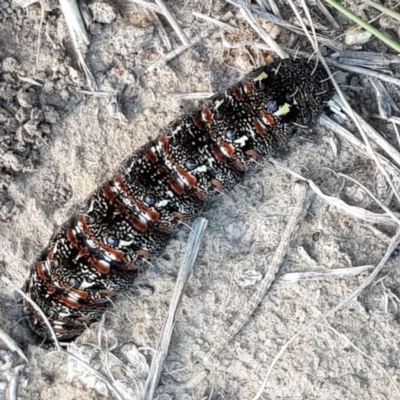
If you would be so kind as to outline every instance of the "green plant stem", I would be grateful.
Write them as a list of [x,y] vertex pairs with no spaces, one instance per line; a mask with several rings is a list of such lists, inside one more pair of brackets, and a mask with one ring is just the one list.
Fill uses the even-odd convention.
[[357,24],[363,28],[382,41],[397,52],[400,53],[400,44],[369,24],[365,21],[343,6],[334,0],[326,0],[324,1],[333,7]]

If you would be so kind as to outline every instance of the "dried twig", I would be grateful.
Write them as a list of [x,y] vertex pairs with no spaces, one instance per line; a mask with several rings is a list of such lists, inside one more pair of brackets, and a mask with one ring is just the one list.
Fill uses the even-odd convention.
[[175,322],[177,309],[181,299],[186,282],[191,272],[198,253],[203,235],[207,225],[207,221],[203,218],[197,218],[192,226],[187,249],[183,263],[179,271],[169,309],[159,341],[157,351],[153,358],[146,384],[143,397],[144,400],[152,400],[159,381],[167,354],[172,333]]
[[353,66],[340,63],[335,61],[331,59],[330,59],[326,61],[331,65],[340,69],[368,76],[374,77],[386,82],[393,84],[397,86],[400,86],[400,79],[395,77],[390,76],[386,74],[369,69],[356,66]]
[[297,272],[287,273],[280,277],[279,283],[286,283],[291,284],[303,281],[312,281],[346,279],[354,277],[359,275],[373,268],[373,265],[367,265],[365,266],[354,267],[346,268],[341,268],[322,271],[315,271]]
[[45,6],[44,1],[42,0],[40,1],[41,11],[41,16],[39,24],[38,33],[37,45],[36,60],[36,68],[38,68],[39,64],[39,59],[41,43],[41,33],[44,20],[45,16],[45,10],[44,12]]
[[213,96],[215,94],[212,92],[195,92],[191,93],[169,93],[169,96],[179,100],[184,100],[203,99],[207,99]]
[[168,52],[172,50],[172,45],[168,35],[159,17],[156,12],[150,10],[149,12],[153,15],[154,20],[159,30],[159,35],[160,33],[161,38],[164,42],[164,44]]
[[298,223],[304,212],[304,208],[307,190],[307,186],[301,183],[294,184],[294,196],[296,199],[296,203],[292,210],[287,224],[273,258],[267,272],[249,303],[246,305],[245,309],[241,311],[241,315],[227,331],[224,339],[220,342],[214,345],[212,349],[205,355],[204,361],[209,362],[231,341],[247,322],[261,302],[270,288],[280,268],[290,243],[291,238],[295,230]]
[[162,14],[162,12],[158,5],[148,2],[144,0],[128,0],[129,2],[134,3],[138,5],[153,11]]

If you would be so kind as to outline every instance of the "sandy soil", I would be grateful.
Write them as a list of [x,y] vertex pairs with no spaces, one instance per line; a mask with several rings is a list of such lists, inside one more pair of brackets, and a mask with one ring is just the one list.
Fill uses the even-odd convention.
[[[215,31],[166,64],[161,59],[168,52],[160,24],[165,28],[174,50],[182,44],[164,19],[140,7],[94,1],[89,6],[95,18],[87,58],[103,96],[83,94],[88,89],[73,52],[67,28],[57,2],[43,2],[45,16],[41,30],[41,45],[36,59],[41,9],[39,2],[26,9],[0,0],[0,273],[21,287],[32,263],[56,227],[70,215],[97,185],[105,181],[127,155],[156,135],[171,119],[199,104],[192,100],[181,100],[175,94],[218,91],[229,86],[247,72],[272,59],[274,54],[258,50],[251,44],[259,39],[233,6],[219,0],[209,2],[167,1],[189,39],[209,29]],[[368,274],[349,279],[283,284],[278,280],[248,323],[210,365],[204,366],[200,356],[222,339],[228,328],[240,315],[266,272],[284,228],[293,199],[294,178],[267,162],[233,192],[219,199],[202,213],[210,221],[198,260],[184,294],[157,399],[251,399],[257,392],[273,358],[290,337],[353,292]],[[282,356],[273,371],[262,399],[396,399],[400,388],[399,283],[398,257],[396,251],[377,282],[337,315],[302,334]],[[120,390],[122,398],[139,399],[189,236],[186,228],[179,232],[157,262],[142,273],[130,292],[120,296],[102,324],[93,326],[69,348],[103,373]],[[14,375],[18,376],[18,399],[96,399],[113,397],[106,386],[74,362],[36,341],[25,325],[20,296],[0,280],[0,327],[18,342],[31,363],[27,366],[4,346],[0,346],[0,397],[5,399]],[[308,192],[308,209],[287,252],[280,274],[378,264],[395,229],[356,220]],[[302,132],[274,158],[317,183],[324,193],[341,198],[350,204],[378,212],[378,206],[354,184],[337,176],[342,171],[364,183],[382,200],[387,198],[388,186],[372,160],[329,132],[318,127]],[[394,127],[369,117],[377,112],[376,100],[366,78],[348,76],[351,87],[344,90],[355,108],[396,147]],[[304,38],[258,19],[265,29],[272,30],[280,46],[311,50]],[[239,30],[233,35],[191,15],[195,11],[217,18],[226,17],[226,22]],[[118,119],[110,115],[110,97],[117,97],[122,113]],[[399,37],[396,26],[383,19],[376,22],[394,37]],[[374,40],[361,47],[366,50],[387,52],[385,45]],[[279,2],[284,19],[295,21],[287,5]],[[316,23],[329,27],[325,18],[312,8]],[[396,101],[400,96],[397,89],[387,86]],[[341,32],[328,31],[323,33],[335,38]],[[331,141],[338,143],[338,156],[332,149]],[[363,10],[368,19],[378,14]],[[390,203],[392,210],[398,210],[398,203]],[[40,84],[27,83],[26,77]],[[350,26],[338,17],[344,27]]]

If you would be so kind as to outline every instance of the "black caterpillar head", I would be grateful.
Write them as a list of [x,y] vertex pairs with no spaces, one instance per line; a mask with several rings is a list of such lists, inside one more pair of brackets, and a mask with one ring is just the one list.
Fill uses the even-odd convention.
[[332,88],[325,70],[320,66],[316,67],[313,61],[309,62],[299,59],[296,60],[287,59],[278,61],[262,67],[254,71],[245,78],[252,80],[258,97],[262,100],[258,102],[258,107],[264,110],[268,113],[275,119],[277,123],[296,123],[303,126],[308,126],[315,122],[324,107],[332,95]]

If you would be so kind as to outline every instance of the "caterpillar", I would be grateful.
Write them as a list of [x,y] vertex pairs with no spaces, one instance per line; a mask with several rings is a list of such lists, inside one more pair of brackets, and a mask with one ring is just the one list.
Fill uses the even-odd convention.
[[[251,72],[240,82],[208,100],[200,109],[181,116],[172,122],[154,139],[129,156],[112,178],[92,193],[77,213],[53,233],[49,243],[32,266],[23,290],[45,313],[58,339],[70,340],[80,335],[91,323],[98,321],[116,294],[130,286],[142,268],[163,251],[169,239],[181,223],[190,223],[199,213],[205,202],[232,188],[242,180],[246,172],[259,160],[284,143],[292,136],[296,126],[307,127],[314,123],[332,94],[332,88],[326,73],[323,69],[303,60],[285,60],[273,62]],[[37,311],[25,299],[24,306],[31,329],[42,337],[49,339],[51,334]]]

